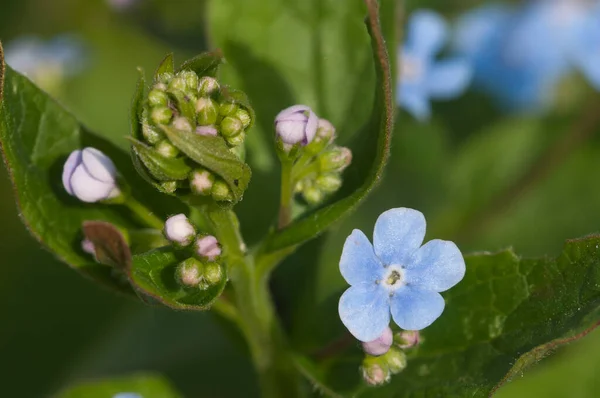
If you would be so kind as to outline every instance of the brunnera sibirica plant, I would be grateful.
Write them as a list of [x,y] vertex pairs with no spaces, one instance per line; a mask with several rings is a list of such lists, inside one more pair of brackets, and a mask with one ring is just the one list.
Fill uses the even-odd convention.
[[[359,229],[351,230],[339,251],[338,274],[347,283],[330,296],[338,305],[303,309],[311,314],[300,338],[272,295],[272,274],[287,258],[300,257],[295,264],[312,273],[316,264],[301,248],[358,208],[381,180],[389,157],[397,111],[394,100],[421,122],[431,117],[430,99],[450,99],[462,93],[478,70],[469,63],[469,53],[436,59],[448,40],[448,26],[434,11],[416,11],[408,20],[404,44],[398,48],[395,19],[398,5],[392,0],[356,2],[365,16],[365,37],[370,37],[372,59],[368,70],[375,76],[373,92],[370,117],[364,126],[335,126],[322,104],[281,102],[274,120],[264,120],[263,105],[219,76],[227,57],[226,49],[203,53],[176,66],[172,53],[165,57],[150,77],[141,70],[130,110],[129,154],[85,128],[76,118],[24,76],[7,66],[0,46],[0,140],[24,223],[38,240],[64,262],[93,281],[148,305],[165,306],[178,311],[210,311],[235,327],[246,343],[256,371],[261,397],[305,397],[317,395],[336,397],[486,396],[558,346],[587,333],[600,322],[600,237],[594,235],[568,242],[557,258],[523,259],[510,250],[464,254],[451,240],[427,239],[425,214],[402,203],[391,209],[381,209],[371,238]],[[270,126],[269,144],[279,161],[278,173],[268,174],[279,191],[278,206],[265,208],[272,203],[258,191],[251,192],[254,171],[264,174],[264,164],[251,144],[257,123]],[[105,381],[74,388],[68,397],[84,397],[103,390],[111,398],[180,397],[171,387],[143,387],[149,380],[132,383]],[[239,211],[257,213],[271,224],[264,232],[259,225],[243,225],[237,217]],[[241,231],[255,231],[248,242]],[[252,200],[250,207],[242,208],[243,200]]]

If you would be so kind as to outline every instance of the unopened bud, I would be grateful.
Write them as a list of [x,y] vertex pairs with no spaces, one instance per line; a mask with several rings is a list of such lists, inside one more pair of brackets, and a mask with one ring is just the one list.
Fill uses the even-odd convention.
[[200,135],[209,136],[216,136],[219,134],[218,133],[217,129],[213,126],[197,126],[195,132]]
[[166,181],[164,182],[160,182],[159,185],[161,191],[165,193],[172,194],[176,191],[177,187],[177,181]]
[[188,258],[179,264],[176,270],[176,278],[179,283],[185,287],[196,287],[202,282],[203,265],[200,261],[194,258]]
[[394,337],[392,331],[388,326],[386,328],[380,337],[375,340],[368,342],[362,342],[362,346],[364,351],[368,354],[372,356],[379,356],[387,353],[392,345]]
[[163,91],[155,89],[151,90],[148,96],[148,101],[150,105],[150,106],[154,107],[161,106],[166,107],[168,104],[168,95]]
[[234,103],[226,102],[219,105],[219,114],[223,116],[226,116],[233,115],[237,112],[238,108],[238,106]]
[[316,205],[322,202],[325,196],[323,192],[320,189],[313,185],[306,187],[303,192],[303,196],[306,201],[307,202],[312,205]]
[[208,97],[200,97],[196,103],[196,108],[198,124],[204,126],[212,125],[216,123],[218,114],[217,104],[213,100]]
[[326,147],[332,143],[335,137],[335,129],[333,125],[328,121],[324,119],[319,119],[318,124],[316,135],[312,142],[306,146],[306,151],[311,154],[316,155],[323,151]]
[[95,245],[87,238],[83,240],[81,244],[81,247],[84,252],[95,256]]
[[319,157],[320,167],[323,172],[331,172],[329,171],[339,172],[343,171],[351,162],[352,158],[352,154],[349,148],[343,147],[334,147],[334,148],[325,152]]
[[169,123],[173,117],[173,113],[171,109],[163,106],[164,107],[156,107],[152,110],[151,114],[151,118],[154,123],[159,125],[161,124],[165,125]]
[[189,71],[185,70],[187,71],[182,71],[179,75],[179,77],[183,79],[185,83],[186,87],[186,91],[196,91],[198,86],[198,77],[196,73],[192,71]]
[[419,331],[402,331],[395,334],[394,339],[394,343],[399,347],[403,349],[407,349],[415,347],[419,344],[421,339]]
[[214,78],[209,76],[205,76],[200,79],[198,85],[198,91],[201,96],[212,96],[218,92],[220,88],[218,81]]
[[154,88],[158,88],[163,90],[163,91],[167,89],[166,84],[170,82],[173,78],[174,76],[172,73],[166,72],[161,74],[156,78],[157,83]]
[[160,153],[163,156],[168,158],[172,158],[177,156],[179,154],[179,150],[167,140],[163,140],[158,143],[155,148],[159,154]]
[[212,285],[218,284],[223,278],[223,273],[222,266],[217,263],[212,262],[204,265],[204,277],[207,282]]
[[241,133],[236,135],[237,136],[230,137],[226,137],[227,143],[232,147],[236,147],[244,143],[246,136],[245,131]]
[[396,374],[401,372],[406,368],[407,362],[406,356],[404,352],[400,350],[395,348],[391,348],[386,354],[381,357],[387,364],[389,369],[392,374]]
[[318,122],[317,116],[313,112],[310,107],[303,105],[295,105],[280,112],[275,119],[275,125],[276,135],[281,139],[284,144],[291,145],[299,144],[306,145],[310,143],[314,138],[316,133]]
[[390,380],[390,372],[387,366],[376,358],[367,356],[364,360],[361,368],[363,380],[368,384],[374,386],[378,386],[384,384]]
[[196,231],[193,225],[192,225],[184,214],[178,214],[167,219],[165,224],[164,233],[166,238],[170,241],[180,246],[187,246],[192,243],[196,235]]
[[173,127],[178,130],[181,131],[190,132],[192,131],[192,127],[188,119],[184,117],[177,117],[173,122]]
[[175,77],[169,82],[168,87],[168,91],[172,93],[181,92],[185,92],[187,87],[187,85],[185,79],[179,76]]
[[221,249],[218,241],[215,237],[211,235],[207,235],[196,239],[195,246],[196,253],[197,255],[210,261],[214,261],[217,257],[221,255]]
[[163,138],[164,140],[164,135],[148,123],[143,123],[142,130],[142,134],[144,138],[149,144],[154,145],[161,141]]
[[241,108],[236,111],[235,116],[235,117],[241,121],[244,129],[248,128],[252,121],[252,120],[251,116],[249,112]]
[[229,187],[223,180],[216,180],[213,185],[211,193],[213,199],[217,201],[229,201],[233,200],[233,196]]
[[91,203],[111,200],[115,200],[122,195],[117,183],[117,171],[113,161],[100,151],[94,148],[89,147],[82,150],[77,150],[72,152],[64,164],[62,178],[63,185],[68,194],[75,197],[84,202]]
[[211,194],[214,182],[215,182],[215,176],[209,171],[205,169],[196,169],[191,173],[190,178],[190,187],[193,193],[206,196]]
[[338,174],[334,173],[326,173],[318,176],[315,182],[316,186],[324,192],[327,193],[333,193],[337,191],[341,187],[342,183],[342,179]]
[[235,117],[230,116],[226,116],[220,123],[220,130],[224,137],[233,137],[239,135],[243,130],[243,125],[241,121]]

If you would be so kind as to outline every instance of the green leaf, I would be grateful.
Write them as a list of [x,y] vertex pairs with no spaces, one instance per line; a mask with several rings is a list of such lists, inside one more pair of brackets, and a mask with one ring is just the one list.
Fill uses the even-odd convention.
[[39,89],[26,78],[4,64],[0,47],[1,92],[0,121],[0,140],[4,157],[14,188],[22,219],[34,237],[52,251],[63,261],[84,274],[108,286],[123,292],[123,287],[111,274],[111,268],[97,263],[80,248],[83,235],[81,228],[84,221],[89,220],[107,221],[122,229],[137,228],[141,226],[117,205],[85,204],[68,195],[62,186],[61,175],[64,162],[72,151],[87,146],[98,148],[109,156],[134,190],[134,195],[148,206],[155,206],[156,214],[165,215],[179,211],[181,205],[168,200],[160,200],[160,208],[156,192],[146,189],[146,185],[131,170],[129,157],[109,142],[88,131],[69,113],[45,93]]
[[191,132],[187,132],[174,129],[168,126],[162,126],[163,130],[172,144],[200,165],[208,169],[216,174],[224,180],[232,191],[235,203],[241,200],[251,178],[251,172],[250,167],[230,151],[222,137],[208,136],[204,136]]
[[161,376],[152,374],[139,374],[133,376],[97,381],[83,383],[69,388],[58,394],[58,398],[111,398],[120,393],[129,393],[132,395],[137,394],[141,397],[146,398],[181,398],[180,394],[176,392],[167,380]]
[[[346,196],[329,205],[318,210],[295,222],[290,226],[269,236],[264,245],[264,250],[272,252],[285,249],[302,243],[315,237],[337,221],[356,209],[379,182],[381,178],[389,156],[394,118],[394,107],[391,68],[379,17],[379,7],[377,1],[367,1],[368,9],[367,27],[372,39],[372,45],[377,81],[375,92],[375,101],[370,121],[357,140],[358,144],[354,146],[355,159],[367,158],[371,167],[366,167],[365,162],[357,161],[348,171],[346,175],[351,174],[355,177],[353,183],[345,185]],[[385,15],[394,14],[392,1]]]
[[191,169],[182,158],[168,158],[160,154],[159,152],[140,141],[131,138],[132,148],[139,159],[144,165],[149,173],[151,173],[153,177],[161,181],[170,181],[187,179]]
[[175,69],[174,64],[174,58],[173,53],[168,53],[165,57],[161,62],[157,68],[154,75],[155,79],[164,74],[167,73],[173,74]]
[[440,319],[421,332],[425,342],[410,354],[407,370],[393,377],[389,385],[376,389],[369,389],[363,396],[371,397],[454,396],[487,396],[493,388],[505,378],[509,378],[541,359],[558,343],[569,341],[583,330],[595,326],[600,319],[600,235],[566,242],[563,252],[556,258],[522,259],[509,250],[493,254],[484,253],[466,256],[467,272],[464,280],[444,294],[446,308]]
[[207,76],[216,77],[219,67],[223,62],[223,53],[219,50],[203,53],[191,59],[186,61],[178,68],[177,72],[188,70],[195,72],[200,77]]
[[190,256],[184,251],[177,251],[171,247],[165,247],[141,254],[134,255],[131,266],[128,270],[129,279],[140,294],[142,299],[149,298],[151,302],[156,301],[175,309],[190,310],[204,310],[209,308],[222,292],[227,282],[226,270],[223,266],[224,276],[218,284],[212,286],[206,290],[183,288],[175,279],[177,265]]

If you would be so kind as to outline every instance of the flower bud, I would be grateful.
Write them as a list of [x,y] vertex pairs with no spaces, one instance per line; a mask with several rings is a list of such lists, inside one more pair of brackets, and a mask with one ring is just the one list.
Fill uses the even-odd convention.
[[239,135],[243,130],[243,125],[241,121],[235,117],[230,116],[226,116],[220,123],[220,130],[223,136],[228,137],[233,137]]
[[159,125],[163,124],[164,125],[168,124],[171,120],[173,116],[173,113],[171,109],[165,106],[157,107],[152,109],[151,116],[152,121],[156,124]]
[[244,129],[248,128],[252,121],[252,120],[251,116],[249,112],[241,108],[236,111],[234,116],[241,121]]
[[230,147],[236,147],[244,143],[246,136],[247,135],[243,132],[233,137],[226,137],[226,140]]
[[399,348],[403,349],[407,349],[412,348],[416,346],[420,343],[420,335],[419,331],[402,331],[395,334],[394,338],[394,342]]
[[156,77],[156,82],[157,82],[154,87],[154,88],[163,90],[163,91],[167,90],[167,88],[166,84],[167,84],[172,80],[174,76],[171,72],[166,72],[161,74]]
[[390,380],[390,372],[387,366],[379,361],[378,362],[377,358],[367,356],[364,360],[361,368],[363,380],[368,384],[374,386],[378,386],[384,384]]
[[333,125],[328,121],[324,119],[319,119],[318,124],[316,135],[312,142],[306,146],[306,151],[311,154],[316,155],[325,149],[328,145],[332,143],[335,137],[335,129]]
[[186,81],[183,77],[179,76],[175,76],[168,84],[168,88],[167,90],[172,93],[181,92],[185,92],[187,87]]
[[196,108],[198,124],[202,126],[206,126],[215,124],[217,120],[218,115],[218,111],[216,103],[208,97],[200,97],[196,103]]
[[204,76],[199,80],[198,87],[199,94],[202,96],[211,96],[215,94],[219,91],[220,87],[218,82],[215,78],[208,76]]
[[209,171],[205,169],[200,168],[193,171],[190,176],[190,187],[193,193],[200,195],[207,196],[211,194],[214,182],[215,182],[215,176]]
[[200,135],[209,136],[216,136],[219,134],[218,133],[217,129],[213,126],[197,126],[195,132]]
[[176,279],[182,286],[187,287],[197,287],[202,281],[202,277],[203,269],[204,265],[198,260],[194,258],[188,258],[182,262],[177,266],[176,273]]
[[185,91],[190,91],[195,92],[198,88],[198,77],[196,73],[192,71],[186,70],[187,71],[182,71],[179,75],[179,77],[183,79],[185,83]]
[[337,191],[341,187],[342,183],[342,179],[338,174],[334,173],[326,173],[318,176],[315,182],[316,186],[321,190],[326,193],[333,193]]
[[368,342],[362,342],[362,346],[364,351],[368,354],[372,356],[379,356],[387,353],[392,345],[393,341],[393,335],[392,330],[388,327],[384,331],[380,337],[375,340]]
[[192,131],[192,127],[188,119],[184,117],[177,117],[173,122],[173,127],[178,130],[187,132],[191,132]]
[[174,146],[167,140],[164,140],[157,143],[155,148],[157,152],[161,154],[163,156],[168,158],[172,158],[176,157],[179,153],[179,150]]
[[352,158],[352,154],[349,148],[343,147],[335,147],[325,152],[319,157],[320,167],[323,172],[340,172],[344,170],[351,162]]
[[81,244],[81,247],[84,252],[95,256],[95,245],[87,238],[83,240]]
[[387,364],[389,369],[392,374],[396,374],[401,372],[406,368],[407,362],[406,356],[404,352],[400,350],[395,348],[391,348],[386,354],[381,357]]
[[164,139],[164,134],[153,127],[148,123],[143,123],[142,130],[142,134],[144,138],[149,144],[154,145]]
[[223,116],[226,116],[233,115],[237,112],[238,108],[238,107],[235,103],[225,102],[219,105],[219,114]]
[[221,255],[221,249],[218,241],[215,236],[210,235],[197,238],[195,244],[195,250],[197,255],[210,261],[214,261],[217,257]]
[[216,180],[213,185],[211,193],[213,199],[217,201],[229,201],[233,200],[233,196],[231,191],[228,185],[222,180]]
[[204,278],[208,284],[213,285],[217,284],[222,281],[223,275],[223,271],[221,265],[217,263],[212,262],[204,265],[204,272],[203,274]]
[[187,217],[183,214],[178,214],[170,217],[166,220],[164,230],[165,237],[170,241],[182,247],[191,244],[196,235],[196,231],[193,225],[189,221]]
[[314,185],[310,185],[310,186],[305,187],[303,191],[303,197],[306,201],[307,202],[312,205],[316,205],[322,202],[325,197],[324,193],[318,188]]
[[292,145],[296,144],[307,145],[314,139],[316,133],[318,122],[317,116],[314,113],[308,106],[300,105],[295,105],[280,112],[275,119],[275,125],[276,135],[282,140],[284,144]]
[[103,201],[116,198],[122,194],[118,187],[116,181],[117,172],[114,163],[104,154],[95,148],[87,147],[86,149],[73,151],[68,158],[64,165],[62,177],[63,186],[69,195],[77,197],[81,201],[89,203]]
[[169,194],[174,194],[177,188],[177,181],[166,181],[158,183],[159,189],[163,192]]
[[168,95],[163,91],[154,89],[152,90],[151,90],[148,96],[148,101],[150,106],[155,107],[161,106],[164,107],[168,106]]

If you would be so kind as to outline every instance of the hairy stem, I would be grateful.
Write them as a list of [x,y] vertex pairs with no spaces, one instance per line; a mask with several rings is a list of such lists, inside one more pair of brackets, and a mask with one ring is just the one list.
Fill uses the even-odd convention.
[[139,220],[148,226],[155,229],[162,230],[164,226],[164,221],[156,216],[145,206],[131,196],[129,196],[124,203],[136,216]]
[[292,178],[293,161],[284,160],[282,161],[281,182],[281,188],[280,205],[278,227],[279,229],[283,229],[291,222],[293,193]]

